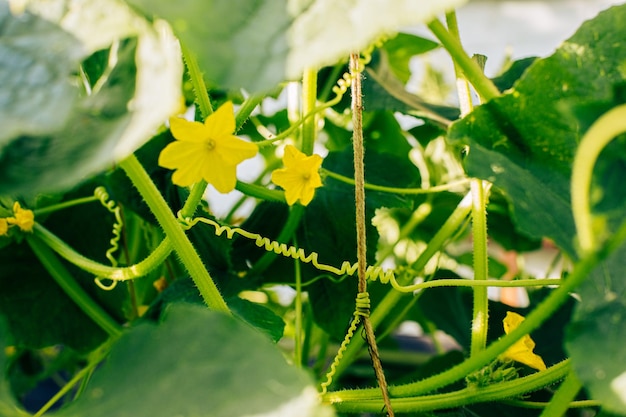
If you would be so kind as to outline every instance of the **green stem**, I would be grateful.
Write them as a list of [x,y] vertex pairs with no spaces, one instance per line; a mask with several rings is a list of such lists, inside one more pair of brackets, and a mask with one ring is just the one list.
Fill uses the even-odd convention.
[[[302,111],[303,117],[311,113],[313,113],[316,108],[317,92],[317,71],[309,69],[304,71],[302,86]],[[302,127],[302,144],[301,151],[309,156],[313,153],[317,132],[317,117],[312,117],[304,120]]]
[[188,72],[196,98],[196,102],[199,108],[202,118],[205,119],[214,112],[211,104],[201,70],[200,69],[196,58],[192,51],[189,50],[183,42],[181,45],[181,49],[183,53],[183,57],[187,66]]
[[[464,222],[471,210],[471,194],[468,193],[462,200],[454,211],[431,240],[424,251],[412,266],[416,270],[421,271],[430,260],[444,245],[449,238],[456,233],[458,229]],[[376,307],[370,317],[374,330],[378,327],[400,300],[407,294],[397,291],[389,291]],[[358,355],[364,344],[364,338],[353,338],[343,355],[343,359],[337,364],[334,377],[336,381],[340,374],[344,372],[352,362],[357,359]],[[376,395],[381,395],[378,389]]]
[[582,388],[582,384],[572,369],[567,376],[558,389],[552,398],[548,406],[543,411],[540,417],[563,417],[570,407],[571,402]]
[[583,256],[595,250],[597,244],[593,224],[589,197],[594,165],[605,146],[621,133],[626,132],[626,104],[616,107],[604,114],[590,127],[581,140],[576,153],[573,163],[571,186],[572,209],[578,237],[578,242]]
[[99,277],[119,281],[125,281],[141,277],[146,275],[162,263],[172,251],[171,241],[166,237],[152,253],[145,259],[137,264],[125,267],[111,267],[91,260],[76,252],[64,242],[39,223],[35,223],[33,230],[33,234],[59,255],[71,263],[84,270]]
[[71,200],[41,208],[33,210],[35,217],[42,216],[42,215],[57,211],[78,205],[94,202],[98,201],[98,198],[94,196],[90,196]]
[[[461,69],[455,60],[454,62],[454,67],[456,78],[457,91],[461,112],[461,117],[463,117],[471,112],[473,106],[469,84]],[[446,21],[450,35],[461,45],[461,43],[457,19],[455,10],[450,12],[446,13]]]
[[523,279],[510,281],[498,280],[479,280],[457,279],[436,279],[438,280],[424,282],[406,286],[393,287],[404,293],[430,288],[447,287],[481,287],[485,288],[490,287],[505,287],[509,288],[534,287],[549,286],[553,285],[558,286],[564,281],[560,279]]
[[203,179],[202,179],[191,187],[190,193],[186,200],[184,205],[180,211],[180,213],[183,218],[193,217],[197,209],[198,205],[204,196],[208,183]]
[[131,155],[119,164],[124,170],[146,202],[166,234],[170,239],[173,247],[185,267],[194,281],[208,308],[230,314],[230,311],[195,249],[161,194],[150,177],[135,156]]
[[294,260],[295,276],[295,286],[296,294],[294,302],[295,304],[295,308],[294,339],[295,343],[294,362],[298,368],[302,366],[302,316],[303,312],[302,305],[302,287],[301,264],[298,258]]
[[75,385],[88,378],[93,371],[105,358],[108,354],[111,346],[111,340],[99,348],[95,353],[91,353],[88,365],[75,374],[73,378],[69,381],[31,417],[41,417],[55,404],[59,401],[74,388]]
[[[495,401],[518,396],[531,392],[536,391],[557,381],[569,372],[571,365],[567,360],[553,366],[546,370],[524,377],[479,388],[473,387],[449,393],[403,398],[392,398],[393,409],[399,412],[423,412],[453,408],[476,403]],[[358,395],[346,395],[352,391],[342,391],[329,393],[323,396],[323,402],[332,404],[336,411],[348,413],[363,413],[380,411],[383,404],[382,399],[375,399],[366,395],[361,389]]]
[[[390,193],[408,195],[418,195],[423,194],[436,193],[467,185],[470,180],[468,179],[462,179],[448,183],[428,188],[407,188],[389,187],[365,183],[364,188],[368,190]],[[351,185],[355,185],[354,179],[328,170],[324,168],[320,169],[321,174]]]
[[[474,275],[474,281],[487,281],[488,277],[487,229],[486,218],[486,204],[487,196],[484,182],[478,178],[471,181],[472,206],[473,261]],[[485,349],[487,339],[488,323],[488,288],[484,286],[482,287],[474,287],[473,296],[473,317],[471,333],[470,356],[476,355],[474,354]]]
[[454,61],[461,69],[466,78],[470,81],[483,101],[488,101],[499,96],[500,92],[490,79],[486,77],[478,64],[467,55],[459,41],[452,35],[437,18],[428,24],[429,28],[442,44]]
[[240,107],[236,115],[236,125],[235,132],[239,131],[243,126],[248,119],[253,110],[262,102],[266,95],[260,94],[254,94],[244,101]]
[[[599,262],[622,243],[626,237],[626,221],[612,237],[603,251],[589,255],[578,262],[572,272],[559,288],[555,290],[527,316],[525,320],[514,330],[463,362],[441,373],[420,381],[390,388],[392,396],[399,397],[408,397],[431,392],[459,380],[486,365],[503,353],[519,339],[535,330],[559,308],[563,305],[570,295],[584,280]],[[378,390],[374,388],[360,390],[356,390],[354,394],[349,390],[343,392],[344,398],[349,398],[353,395],[360,396],[367,395],[374,397],[379,395]]]
[[272,190],[265,187],[259,185],[246,183],[237,180],[236,189],[246,195],[252,197],[268,201],[280,202],[284,203],[286,202],[284,194],[284,191],[278,190]]
[[29,245],[41,263],[52,277],[68,296],[83,312],[97,324],[108,334],[113,337],[119,336],[122,332],[122,328],[103,308],[99,306],[75,280],[66,268],[54,254],[50,248],[35,235],[27,235],[26,238]]

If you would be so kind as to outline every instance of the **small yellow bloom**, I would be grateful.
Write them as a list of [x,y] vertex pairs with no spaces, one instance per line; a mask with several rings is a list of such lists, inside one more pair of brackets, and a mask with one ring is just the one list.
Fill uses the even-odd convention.
[[4,236],[7,235],[9,226],[7,219],[3,218],[0,218],[0,236]]
[[14,217],[10,217],[5,220],[10,224],[16,225],[23,231],[28,232],[32,232],[34,224],[34,213],[30,210],[26,209],[22,209],[19,202],[15,202],[13,208],[14,213]]
[[[505,358],[522,363],[540,371],[546,369],[546,365],[541,357],[533,352],[535,344],[531,337],[527,334],[510,347],[502,356]],[[523,320],[524,322],[524,317],[516,313],[509,311],[503,321],[504,329],[505,333],[508,334],[520,325]]]
[[299,198],[301,205],[308,205],[312,200],[314,195],[315,189],[322,186],[321,178],[318,172],[322,162],[322,158],[318,155],[307,156],[291,145],[286,145],[283,160],[285,168],[275,170],[272,174],[271,178],[274,183],[282,187],[285,191],[286,202],[290,205],[294,205]]
[[226,102],[205,120],[204,124],[199,122],[191,122],[181,118],[170,118],[170,125],[171,131],[176,141],[167,145],[160,154],[158,162],[160,166],[170,169],[175,169],[172,179],[173,183],[182,186],[188,186],[203,179],[214,186],[219,192],[224,193],[232,191],[236,184],[236,168],[239,163],[256,155],[258,151],[256,144],[244,141],[233,135],[235,128],[234,108],[232,102]]

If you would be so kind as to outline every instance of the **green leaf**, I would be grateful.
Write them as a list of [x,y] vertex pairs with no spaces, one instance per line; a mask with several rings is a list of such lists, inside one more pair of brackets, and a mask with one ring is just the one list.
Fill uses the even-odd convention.
[[219,313],[211,312],[200,306],[184,305],[172,305],[168,310],[164,321],[158,325],[147,323],[137,325],[120,338],[113,347],[106,363],[96,371],[82,395],[65,409],[56,414],[60,417],[149,416],[262,416],[298,415],[303,416],[332,416],[332,410],[319,404],[317,391],[306,373],[287,364],[279,350],[266,338],[237,320]]
[[369,111],[378,110],[388,110],[397,111],[430,121],[440,127],[446,127],[454,120],[458,118],[459,113],[458,109],[447,106],[428,103],[418,96],[406,91],[404,84],[393,72],[391,59],[383,49],[378,55],[378,59],[365,69],[365,76],[363,80],[363,94],[365,98],[364,109]]
[[626,266],[626,245],[622,244],[609,258],[599,265],[594,270],[578,289],[577,293],[581,300],[576,307],[572,321],[567,330],[566,348],[571,357],[573,366],[577,375],[594,399],[600,400],[605,410],[621,415],[625,415],[626,405],[626,352],[623,348],[626,344],[626,282],[623,277]]
[[305,69],[330,65],[356,51],[363,51],[372,43],[383,37],[391,35],[405,27],[428,22],[440,13],[460,6],[466,0],[445,0],[416,2],[377,0],[363,0],[356,2],[348,0],[301,0],[290,3],[291,13],[297,16],[291,28],[289,35],[290,54],[287,61],[288,74],[297,77]]
[[363,50],[383,35],[389,35],[408,25],[425,22],[445,10],[462,4],[466,0],[449,0],[418,4],[402,1],[388,2],[379,0],[353,1],[306,0],[290,1],[216,0],[209,2],[180,1],[175,3],[165,0],[129,0],[130,4],[141,9],[148,16],[156,15],[168,21],[181,41],[196,55],[207,82],[212,85],[233,89],[244,88],[251,92],[268,91],[287,79],[298,79],[306,69],[331,65],[347,57],[351,52]]
[[409,68],[410,61],[414,56],[422,54],[437,48],[439,44],[431,40],[418,36],[406,33],[398,33],[395,37],[384,43],[383,48],[387,53],[392,70],[399,80],[405,84],[407,83],[411,75],[410,66]]
[[25,135],[41,135],[61,128],[70,116],[70,110],[78,99],[78,90],[70,79],[84,56],[85,51],[79,40],[59,27],[39,17],[26,13],[19,19],[12,16],[7,2],[3,0],[0,4],[0,25],[3,29],[0,38],[0,83],[4,92],[0,96],[0,123],[3,127],[0,133],[0,148],[15,137]]
[[24,242],[20,245],[14,244],[0,250],[0,262],[2,269],[0,276],[0,313],[6,320],[13,342],[22,346],[38,348],[59,344],[63,344],[79,351],[89,351],[103,342],[106,338],[106,334],[78,308],[74,302],[64,293]]
[[[266,307],[235,296],[226,297],[226,302],[233,313],[242,320],[258,330],[268,335],[273,342],[278,342],[283,335],[285,324],[283,320]],[[147,317],[157,319],[170,305],[184,303],[193,304],[204,306],[205,304],[192,280],[188,278],[179,278],[167,287],[157,298],[146,314]],[[230,276],[231,280],[236,278]]]
[[186,1],[173,2],[166,0],[128,0],[130,4],[141,9],[149,16],[155,15],[167,20],[171,25],[177,36],[186,47],[195,53],[199,64],[209,85],[235,89],[244,88],[250,91],[267,91],[286,79],[285,60],[289,49],[286,36],[291,20],[288,14],[285,0],[261,2],[246,0],[217,0],[208,2]]
[[[153,27],[138,17],[123,4],[114,0],[93,0],[82,2],[77,7],[66,7],[65,0],[33,0],[23,14],[12,16],[3,6],[0,17],[12,32],[0,38],[0,46],[4,51],[0,79],[11,94],[0,102],[1,113],[13,120],[0,136],[0,194],[16,194],[31,196],[38,193],[68,189],[91,175],[99,172],[131,153],[151,136],[156,128],[179,107],[182,67],[178,49],[167,29],[157,22]],[[81,61],[94,53],[104,49],[109,57],[105,70],[85,72],[87,77],[102,76],[86,88],[78,76]]]
[[583,24],[574,36],[567,41],[549,58],[537,60],[528,68],[513,90],[478,108],[465,118],[452,126],[449,136],[451,141],[469,145],[470,150],[465,162],[468,175],[489,180],[504,191],[514,206],[514,217],[520,231],[537,238],[547,235],[569,254],[574,255],[573,237],[575,232],[571,211],[569,187],[572,160],[581,134],[579,122],[574,118],[565,116],[561,109],[573,101],[580,104],[612,100],[616,86],[624,82],[626,78],[623,62],[626,55],[626,45],[622,41],[626,33],[621,23],[626,17],[626,6],[618,6],[602,13],[596,18]]

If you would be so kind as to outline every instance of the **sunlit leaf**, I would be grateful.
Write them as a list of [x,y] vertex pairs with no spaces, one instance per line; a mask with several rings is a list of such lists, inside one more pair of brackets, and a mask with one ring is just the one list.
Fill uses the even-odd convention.
[[[10,94],[0,103],[3,115],[8,115],[11,120],[0,135],[0,194],[33,195],[37,193],[67,189],[125,157],[147,140],[170,114],[179,108],[182,67],[178,46],[163,22],[148,23],[136,15],[124,4],[115,0],[90,0],[71,7],[66,0],[44,1],[32,0],[20,14],[10,14],[3,1],[0,11],[8,29],[0,39],[0,47],[5,50],[0,78]],[[101,77],[88,87],[81,85],[86,81],[80,79],[80,62],[103,47],[110,56]]]
[[626,33],[621,23],[626,17],[626,6],[616,6],[582,25],[575,35],[567,41],[549,58],[535,60],[510,91],[480,107],[452,127],[448,139],[469,145],[469,153],[464,162],[469,176],[487,179],[505,191],[514,208],[514,219],[520,230],[533,237],[548,236],[571,255],[575,253],[573,244],[574,230],[569,193],[572,160],[582,133],[579,120],[564,113],[563,109],[573,103],[580,105],[613,100],[616,87],[626,81],[626,74],[623,69],[626,44],[622,41]]
[[266,337],[237,320],[222,314],[208,311],[205,307],[184,304],[171,306],[161,324],[142,323],[132,328],[116,342],[106,363],[96,371],[80,397],[68,407],[56,414],[60,417],[94,417],[167,416],[283,416],[290,415],[326,417],[334,415],[330,408],[320,405],[316,389],[307,373],[287,364],[281,353]]

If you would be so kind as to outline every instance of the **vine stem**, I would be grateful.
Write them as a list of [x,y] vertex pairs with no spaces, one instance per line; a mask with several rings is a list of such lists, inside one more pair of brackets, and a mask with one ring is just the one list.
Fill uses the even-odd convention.
[[463,72],[464,76],[469,80],[483,101],[488,101],[499,96],[500,92],[490,79],[486,77],[478,64],[468,56],[460,43],[445,27],[438,19],[435,19],[428,24],[429,29],[438,39],[451,56],[453,60]]
[[[473,248],[473,259],[474,281],[488,281],[488,276],[487,227],[486,218],[486,209],[487,195],[483,181],[479,179],[472,179],[471,183],[472,203],[472,226]],[[485,285],[484,287],[474,287],[473,292],[473,317],[471,331],[470,356],[485,349],[487,340],[489,308],[488,303],[488,289]]]
[[[479,179],[472,179],[470,185],[472,197],[472,228],[474,281],[486,281],[488,277],[488,250],[486,210],[488,191],[488,185]],[[473,315],[471,331],[470,356],[486,348],[489,312],[487,287],[473,287]],[[454,59],[454,66],[457,83],[457,90],[461,111],[461,117],[464,117],[472,111],[473,105],[468,81],[458,63]],[[459,32],[456,12],[452,11],[446,14],[446,20],[448,27],[448,32],[458,45],[462,45]]]
[[582,138],[574,158],[572,171],[571,190],[572,209],[575,222],[580,250],[583,256],[596,250],[597,245],[593,223],[589,197],[594,166],[602,150],[619,134],[626,132],[626,103],[608,111],[595,121]]
[[[448,218],[429,242],[426,248],[411,267],[420,272],[435,254],[441,249],[449,238],[456,233],[459,228],[465,221],[471,210],[471,195],[469,192],[459,203],[453,212]],[[406,293],[398,291],[389,291],[378,304],[372,313],[370,317],[373,327],[376,329],[389,314],[389,313]],[[337,365],[335,373],[335,379],[356,359],[364,343],[363,338],[353,338],[351,342],[344,353],[343,358]],[[375,390],[377,394],[380,390]]]
[[552,398],[548,405],[541,414],[540,417],[562,417],[570,407],[570,404],[575,398],[578,393],[582,388],[582,384],[572,369],[570,371]]
[[[603,250],[589,254],[577,263],[568,278],[528,315],[522,323],[515,329],[490,345],[484,350],[472,356],[461,363],[441,373],[420,381],[399,386],[390,386],[390,393],[395,397],[409,397],[434,391],[461,379],[484,366],[503,353],[519,339],[535,330],[559,308],[569,298],[571,293],[582,283],[599,262],[621,245],[626,238],[626,221],[609,240]],[[363,389],[359,390],[347,390],[335,393],[334,402],[344,400],[370,399],[379,395],[376,389]]]
[[167,237],[163,239],[156,249],[147,257],[142,261],[130,266],[122,267],[113,267],[105,265],[87,258],[80,254],[70,247],[63,241],[39,223],[35,223],[32,234],[42,241],[55,252],[60,256],[76,266],[90,273],[100,277],[118,281],[123,281],[130,280],[141,277],[147,274],[163,262],[172,251],[171,242]]
[[[408,412],[415,413],[454,408],[476,403],[500,400],[504,398],[513,398],[542,388],[562,378],[570,371],[571,367],[569,360],[565,360],[551,367],[544,371],[535,373],[528,376],[479,388],[473,387],[447,393],[427,395],[418,397],[396,398],[391,399],[397,412]],[[377,412],[383,404],[382,400],[365,397],[346,401],[341,392],[328,393],[324,398],[324,402],[331,404],[338,412],[353,413]]]
[[317,71],[308,68],[303,74],[302,109],[302,116],[303,120],[302,129],[302,144],[301,151],[309,156],[313,153],[315,141],[317,134],[317,116],[306,118],[307,115],[313,113],[316,107],[317,93]]
[[120,163],[120,167],[124,170],[146,202],[166,234],[170,239],[174,250],[178,255],[181,261],[190,274],[206,304],[211,309],[230,314],[229,309],[195,249],[161,194],[150,177],[135,156],[131,155]]
[[[358,284],[359,293],[367,293],[367,280],[366,276],[367,264],[366,224],[365,217],[364,158],[364,146],[362,116],[363,108],[361,78],[360,58],[358,53],[351,53],[350,58],[350,71],[352,78],[351,90],[352,94],[353,145],[354,155],[355,196],[357,244]],[[394,413],[389,396],[387,384],[380,358],[373,327],[368,313],[362,318],[370,353],[370,355],[388,416],[393,417]]]

